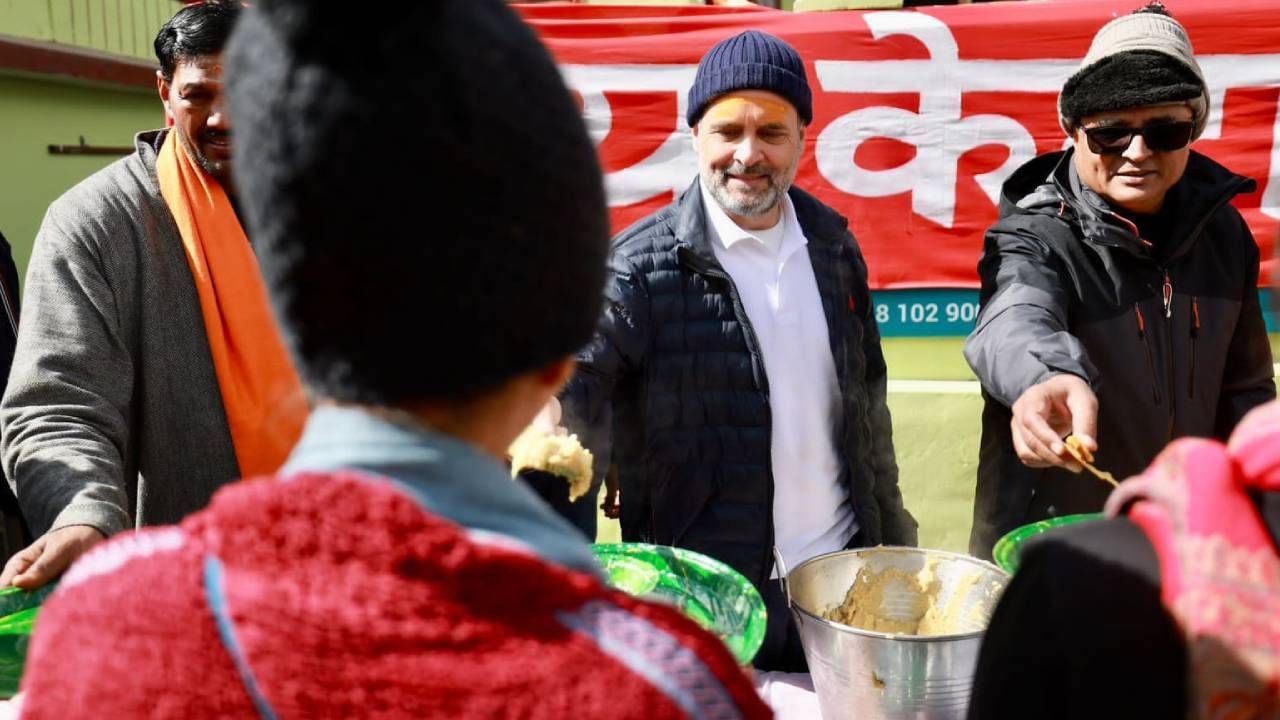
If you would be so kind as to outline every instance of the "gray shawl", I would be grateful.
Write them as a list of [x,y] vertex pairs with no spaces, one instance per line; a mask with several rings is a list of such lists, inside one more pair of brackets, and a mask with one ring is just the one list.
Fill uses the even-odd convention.
[[5,470],[34,534],[70,525],[90,525],[109,535],[133,526],[173,523],[205,505],[217,488],[238,476],[238,467],[207,339],[199,302],[177,227],[159,191],[154,162],[166,131],[138,134],[135,153],[108,166],[74,187],[50,206],[37,237],[28,270],[15,359],[0,410],[0,446]]

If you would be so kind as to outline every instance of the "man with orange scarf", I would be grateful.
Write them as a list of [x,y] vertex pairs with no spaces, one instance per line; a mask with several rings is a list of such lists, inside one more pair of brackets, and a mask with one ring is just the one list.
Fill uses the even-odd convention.
[[4,467],[37,540],[10,560],[0,577],[0,586],[38,587],[55,578],[81,554],[110,535],[134,526],[173,523],[205,505],[216,489],[232,479],[275,472],[298,437],[306,414],[306,398],[274,325],[255,257],[238,217],[231,180],[231,136],[222,96],[221,51],[241,10],[238,2],[211,0],[181,8],[156,35],[157,85],[171,129],[138,134],[135,152],[83,181],[51,205],[36,241],[28,272],[25,305],[10,383],[0,407]]

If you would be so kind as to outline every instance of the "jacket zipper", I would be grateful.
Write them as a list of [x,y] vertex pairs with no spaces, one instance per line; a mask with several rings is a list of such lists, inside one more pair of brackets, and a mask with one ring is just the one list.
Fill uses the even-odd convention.
[[1162,293],[1165,320],[1164,325],[1164,333],[1166,341],[1166,360],[1165,364],[1167,388],[1169,392],[1171,403],[1167,413],[1168,419],[1166,439],[1173,437],[1176,408],[1176,385],[1174,371],[1174,357],[1175,353],[1173,325],[1171,318],[1172,313],[1173,287],[1167,266],[1162,266],[1161,270],[1163,278]]
[[[1186,241],[1179,247],[1181,251],[1164,259],[1164,264],[1160,268],[1163,277],[1162,294],[1163,307],[1166,318],[1171,318],[1172,308],[1173,287],[1167,265],[1179,259],[1200,235],[1219,209],[1229,203],[1246,181],[1238,178],[1209,208],[1186,237]],[[1137,315],[1139,327],[1139,337],[1143,338],[1148,360],[1148,367],[1153,379],[1153,390],[1156,403],[1160,404],[1160,396],[1155,380],[1154,367],[1150,346],[1145,340],[1145,320],[1136,302],[1134,311]],[[1191,371],[1193,380],[1189,383],[1189,392],[1194,393],[1195,341],[1199,328],[1198,303],[1193,296],[1193,317]],[[1118,220],[1132,231],[1147,249],[1151,249],[1151,243],[1142,239],[1135,224],[1115,213],[1107,214]],[[1173,333],[1169,331],[1168,352],[1168,364],[1171,400],[1174,396],[1172,371],[1173,351]],[[1169,416],[1169,437],[1173,436],[1174,418],[1171,408]]]
[[734,282],[727,272],[715,268],[702,266],[699,262],[694,269],[706,275],[720,280],[726,283],[730,290],[730,296],[735,316],[744,330],[744,336],[752,361],[752,368],[753,378],[758,389],[767,403],[769,397],[767,377],[764,371],[762,358],[759,344],[742,303]]
[[1163,307],[1166,319],[1171,319],[1173,291],[1173,287],[1168,269],[1163,269],[1163,280],[1162,291]]
[[[1167,265],[1180,258],[1191,245],[1193,240],[1199,236],[1219,209],[1228,203],[1235,196],[1235,192],[1225,192],[1207,211],[1188,235],[1188,241],[1182,245],[1183,252],[1165,258],[1166,265],[1161,268],[1164,274],[1164,292],[1166,317],[1171,316],[1172,302],[1172,284],[1170,280]],[[1193,379],[1195,360],[1195,339],[1199,329],[1198,303],[1193,296],[1193,326],[1191,366]],[[1170,383],[1172,386],[1173,333],[1169,331],[1169,355]],[[1171,408],[1169,418],[1168,437],[1173,437],[1174,429],[1174,415]],[[1194,379],[1189,385],[1190,392],[1194,392]],[[1239,186],[1238,182],[1233,188]]]
[[[773,422],[768,381],[759,344],[734,283],[728,275],[724,273],[723,278],[729,282],[734,310],[744,330],[744,334],[752,359],[753,369],[756,375],[758,389],[763,400],[767,423],[771,434]],[[776,529],[773,522],[772,510],[775,499],[775,478],[772,471],[772,457],[770,457],[769,476],[765,505],[768,515],[768,538],[762,549],[762,576],[757,586],[763,588],[770,578],[771,574],[769,570],[773,563],[773,549],[776,542]]]
[[1196,345],[1201,323],[1197,297],[1193,296],[1191,306],[1191,349],[1188,398],[1194,398],[1196,371]]
[[[753,375],[758,391],[763,399],[767,422],[772,430],[772,411],[769,402],[769,388],[759,344],[735,285],[728,273],[709,267],[698,267],[697,269],[707,275],[722,280],[728,284],[734,312],[744,331],[744,338],[751,356]],[[762,589],[770,578],[770,569],[773,564],[773,548],[776,540],[775,529],[772,520],[772,510],[775,491],[770,457],[769,481],[765,506],[769,513],[769,537],[762,550],[763,558],[762,562],[763,574],[756,586]]]
[[1146,321],[1138,303],[1134,303],[1134,308],[1138,331],[1138,336],[1143,345],[1150,377],[1154,401],[1157,405],[1161,404],[1161,396],[1159,390],[1159,385],[1154,368],[1154,362],[1149,342],[1146,337]]

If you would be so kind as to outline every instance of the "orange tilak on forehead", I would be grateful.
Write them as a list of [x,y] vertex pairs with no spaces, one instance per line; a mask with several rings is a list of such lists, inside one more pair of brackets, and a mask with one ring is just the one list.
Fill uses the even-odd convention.
[[791,119],[792,109],[786,102],[763,97],[729,94],[715,101],[704,113],[705,118],[713,122],[730,122],[737,121],[748,115],[753,115],[758,124],[786,123]]

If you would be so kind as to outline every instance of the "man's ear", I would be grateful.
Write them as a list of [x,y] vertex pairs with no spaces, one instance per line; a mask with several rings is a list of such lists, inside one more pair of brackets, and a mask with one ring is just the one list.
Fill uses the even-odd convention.
[[165,111],[166,120],[172,121],[173,115],[170,108],[170,99],[169,99],[171,88],[170,83],[166,80],[162,71],[157,69],[156,76],[157,90]]

